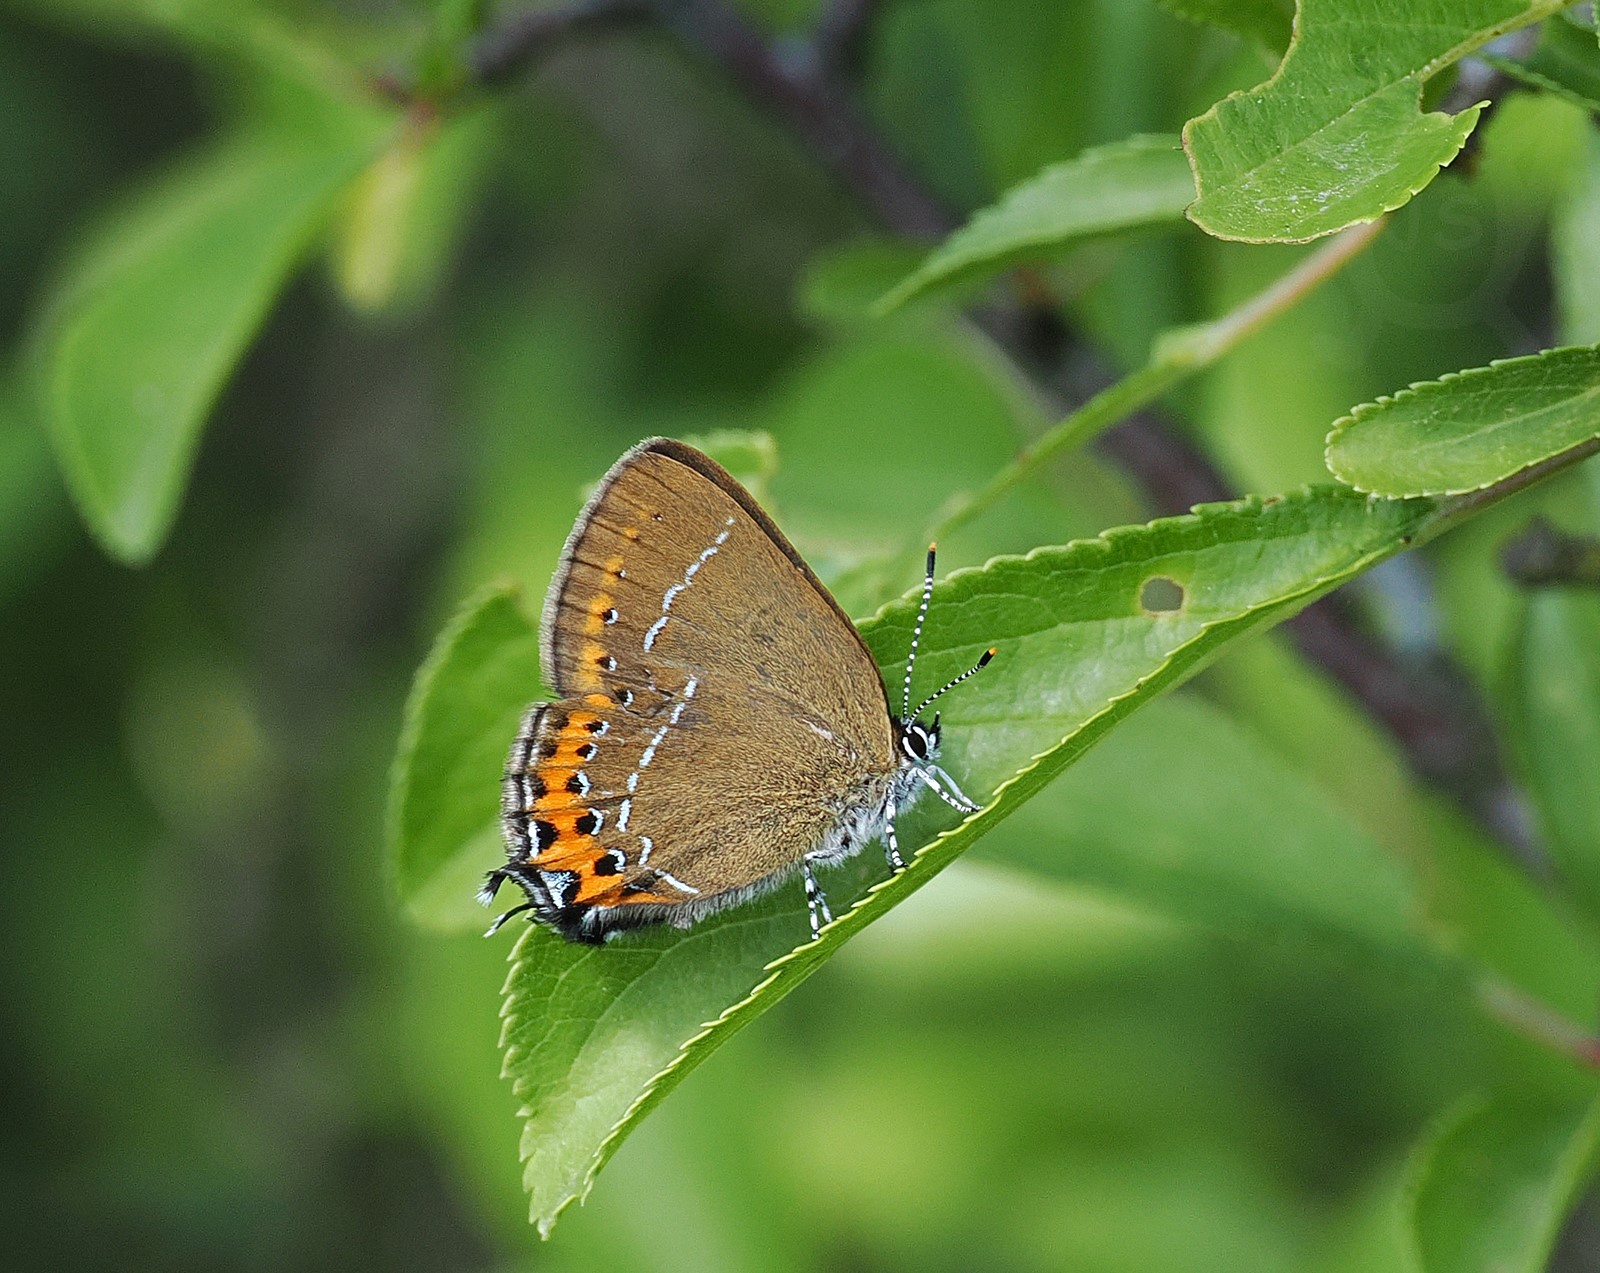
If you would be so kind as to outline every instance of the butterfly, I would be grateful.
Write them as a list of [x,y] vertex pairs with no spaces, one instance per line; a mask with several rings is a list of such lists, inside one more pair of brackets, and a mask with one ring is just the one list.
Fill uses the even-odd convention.
[[905,672],[903,710],[894,714],[875,662],[852,622],[783,534],[740,483],[706,455],[680,442],[657,438],[640,443],[616,461],[578,517],[547,597],[541,624],[541,665],[560,698],[530,706],[515,737],[503,781],[501,810],[508,862],[490,872],[478,898],[487,906],[506,880],[521,886],[527,901],[501,916],[489,932],[523,911],[569,940],[598,944],[627,929],[665,922],[682,928],[802,875],[813,939],[833,917],[813,869],[842,862],[879,837],[891,870],[902,870],[895,816],[926,790],[965,814],[978,808],[939,765],[941,718],[922,719],[927,707],[990,662],[994,649],[911,710],[911,677],[933,586],[932,546]]

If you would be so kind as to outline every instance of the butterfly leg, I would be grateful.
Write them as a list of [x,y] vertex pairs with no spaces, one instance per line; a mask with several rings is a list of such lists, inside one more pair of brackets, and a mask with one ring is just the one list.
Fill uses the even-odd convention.
[[821,927],[832,922],[833,918],[826,899],[814,876],[810,859],[808,856],[803,863],[803,876],[811,930],[813,940],[817,940],[820,936]]
[[886,821],[884,834],[887,861],[892,871],[898,873],[905,869],[906,864],[900,854],[894,821],[892,816]]

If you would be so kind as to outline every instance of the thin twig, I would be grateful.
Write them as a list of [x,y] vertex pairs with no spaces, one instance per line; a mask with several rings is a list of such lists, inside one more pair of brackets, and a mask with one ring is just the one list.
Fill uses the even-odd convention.
[[1453,498],[1443,505],[1433,523],[1418,541],[1423,542],[1436,536],[1482,508],[1537,484],[1583,460],[1600,452],[1600,437],[1596,437],[1547,458],[1487,487]]
[[1058,454],[1082,444],[1164,395],[1183,381],[1209,367],[1333,275],[1374,240],[1386,222],[1379,220],[1351,227],[1310,254],[1268,286],[1215,320],[1173,331],[1158,339],[1147,365],[1100,392],[1021,451],[978,492],[958,499],[919,539],[942,539],[992,506],[1002,496]]
[[1600,1069],[1600,1038],[1528,995],[1507,981],[1489,975],[1480,981],[1477,988],[1480,1002],[1488,1013],[1519,1033],[1592,1069]]
[[[852,195],[887,228],[906,238],[932,244],[955,228],[957,221],[904,167],[901,160],[837,89],[835,81],[822,71],[842,50],[823,50],[815,44],[784,57],[756,29],[723,0],[580,0],[564,7],[520,13],[486,29],[466,59],[470,77],[479,87],[500,83],[528,69],[554,46],[580,33],[648,22],[674,33],[682,44],[716,66],[751,102],[772,114],[820,160]],[[837,30],[826,38],[848,44],[859,37],[873,5],[840,6]]]
[[806,70],[806,64],[816,59],[780,57],[756,28],[722,0],[663,0],[656,6],[661,20],[689,46],[718,67],[750,100],[774,114],[882,224],[905,238],[932,243],[954,230],[957,220],[907,170],[886,142],[832,86]]
[[518,13],[487,29],[467,55],[467,69],[476,83],[484,87],[502,83],[522,73],[553,46],[583,32],[636,24],[652,17],[652,6],[645,0],[582,0],[564,7]]
[[853,81],[859,74],[864,63],[871,28],[881,6],[879,0],[829,0],[816,23],[811,41],[817,73],[826,82],[841,83]]

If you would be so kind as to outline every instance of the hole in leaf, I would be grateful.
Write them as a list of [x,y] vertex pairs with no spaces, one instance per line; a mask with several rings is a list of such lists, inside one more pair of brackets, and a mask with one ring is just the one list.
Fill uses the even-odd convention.
[[1148,613],[1170,613],[1181,609],[1185,601],[1185,591],[1182,585],[1175,580],[1164,576],[1157,576],[1146,580],[1142,586],[1139,599],[1141,607]]

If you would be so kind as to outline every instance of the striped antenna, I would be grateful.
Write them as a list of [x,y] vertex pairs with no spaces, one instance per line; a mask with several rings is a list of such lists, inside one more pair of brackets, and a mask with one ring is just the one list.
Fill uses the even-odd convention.
[[915,719],[920,712],[914,714],[909,711],[913,670],[921,634],[930,603],[934,580],[936,544],[930,543],[927,553],[925,577],[921,601],[908,656],[904,680],[903,721],[908,722]]
[[983,654],[975,665],[952,679],[922,702],[907,719],[914,720],[920,717],[923,711],[946,693],[983,669],[993,658],[998,651],[992,646]]

